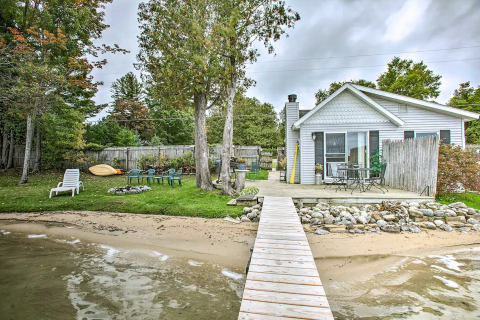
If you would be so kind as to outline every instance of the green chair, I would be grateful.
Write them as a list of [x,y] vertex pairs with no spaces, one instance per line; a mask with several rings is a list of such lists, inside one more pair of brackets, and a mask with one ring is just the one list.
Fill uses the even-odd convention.
[[132,179],[137,178],[138,184],[140,184],[140,174],[141,170],[137,169],[132,169],[128,172],[127,179],[127,186],[131,181]]
[[182,169],[181,169],[177,171],[179,172],[172,171],[174,172],[169,173],[169,183],[172,188],[174,187],[174,184],[175,180],[179,181],[179,185],[182,186],[181,177]]
[[[143,172],[142,173],[142,184],[145,177],[147,180],[147,184],[149,184],[154,181],[154,177],[155,169],[149,169]],[[146,174],[146,176],[143,175]]]
[[252,180],[252,174],[253,176],[253,180],[255,181],[258,175],[258,178],[260,178],[260,163],[258,162],[252,162],[252,164],[249,172],[246,173],[246,178]]
[[[157,181],[157,182],[159,185],[161,180],[162,184],[163,184],[164,179],[166,179],[168,183],[169,176],[169,172],[168,170],[163,172],[162,173],[161,171],[160,176],[152,178]],[[169,170],[173,170],[175,169],[171,169]]]

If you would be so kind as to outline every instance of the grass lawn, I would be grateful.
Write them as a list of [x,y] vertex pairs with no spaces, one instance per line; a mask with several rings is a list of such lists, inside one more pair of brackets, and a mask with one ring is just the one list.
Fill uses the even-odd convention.
[[480,195],[470,193],[458,194],[460,193],[455,193],[453,194],[446,194],[441,196],[437,196],[436,202],[437,201],[447,205],[456,202],[463,202],[469,207],[476,209],[480,209]]
[[[80,190],[80,194],[72,198],[71,193],[67,192],[48,198],[50,189],[56,186],[63,178],[63,172],[53,171],[30,175],[29,184],[19,187],[15,186],[20,177],[11,173],[0,175],[0,212],[22,212],[41,211],[74,210],[122,212],[213,218],[225,217],[226,215],[237,216],[241,214],[242,207],[225,206],[231,198],[220,194],[219,190],[208,192],[202,191],[195,186],[195,176],[182,176],[183,187],[175,183],[175,188],[171,188],[165,181],[165,185],[151,184],[152,191],[133,195],[111,195],[107,193],[108,188],[126,186],[126,175],[100,177],[81,172],[81,179],[85,186],[85,191]],[[133,187],[138,184],[136,182],[132,182]]]

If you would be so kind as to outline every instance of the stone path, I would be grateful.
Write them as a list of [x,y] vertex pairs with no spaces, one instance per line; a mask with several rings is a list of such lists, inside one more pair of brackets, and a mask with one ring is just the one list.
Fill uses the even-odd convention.
[[296,211],[292,198],[267,196],[264,200],[257,236],[248,273],[238,320],[271,320],[302,319],[319,320],[334,319],[311,252],[309,244]]

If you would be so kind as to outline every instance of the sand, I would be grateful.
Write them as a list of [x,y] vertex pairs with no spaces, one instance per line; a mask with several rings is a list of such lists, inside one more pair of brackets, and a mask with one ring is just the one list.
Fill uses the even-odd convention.
[[[65,211],[35,213],[0,213],[0,227],[4,229],[45,232],[61,235],[73,236],[99,243],[124,247],[145,247],[171,255],[207,260],[224,265],[244,269],[248,262],[258,226],[257,222],[236,224],[220,219],[209,219],[186,217],[178,217],[120,213]],[[331,234],[322,236],[313,234],[314,229],[305,224],[306,233],[323,282],[343,278],[347,279],[351,275],[358,279],[359,273],[366,277],[374,274],[407,257],[420,257],[438,252],[443,252],[473,245],[480,244],[480,232],[461,233],[456,230],[450,233],[439,230],[424,230],[418,234],[407,233],[397,234],[378,233],[366,234]],[[55,227],[47,228],[39,223],[54,223]],[[38,222],[36,224],[14,223],[14,221]],[[72,229],[65,228],[65,225],[76,227]]]

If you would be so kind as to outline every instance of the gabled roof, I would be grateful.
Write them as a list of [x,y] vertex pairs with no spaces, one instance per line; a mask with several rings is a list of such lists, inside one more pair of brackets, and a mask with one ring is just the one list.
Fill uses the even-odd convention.
[[351,84],[351,86],[357,89],[362,92],[373,94],[377,96],[383,97],[390,100],[394,100],[417,106],[431,111],[438,112],[450,115],[464,119],[469,121],[472,120],[479,120],[480,114],[468,111],[463,110],[448,106],[413,98],[400,95],[380,90],[362,86],[361,85]]
[[342,92],[348,89],[357,96],[364,101],[374,109],[384,116],[394,124],[397,126],[402,126],[405,122],[386,109],[377,103],[372,99],[353,86],[351,84],[347,83],[319,104],[296,122],[293,125],[293,129],[299,129],[300,125],[306,120],[327,104]]

